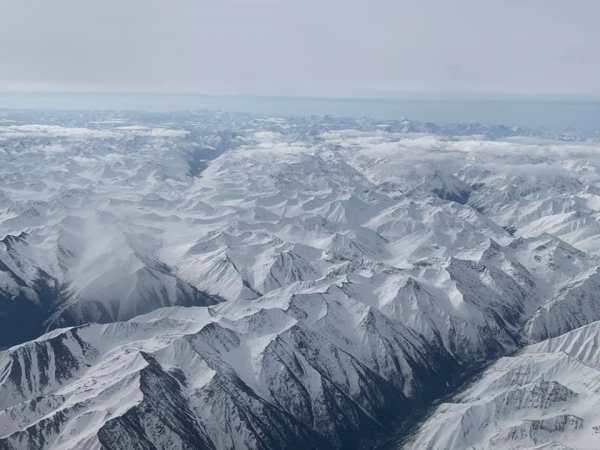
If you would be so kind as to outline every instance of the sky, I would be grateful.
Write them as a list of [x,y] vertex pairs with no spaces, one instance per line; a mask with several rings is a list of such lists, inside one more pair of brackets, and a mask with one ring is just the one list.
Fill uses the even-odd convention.
[[600,96],[600,1],[594,0],[173,0],[0,0],[0,91],[184,92],[210,94],[277,95],[328,97],[388,97],[408,93],[504,93],[536,95]]

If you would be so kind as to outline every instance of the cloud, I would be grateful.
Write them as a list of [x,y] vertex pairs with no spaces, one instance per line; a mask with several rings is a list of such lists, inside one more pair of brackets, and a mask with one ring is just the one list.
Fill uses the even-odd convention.
[[50,125],[29,124],[27,125],[22,125],[0,126],[0,138],[52,137],[59,138],[84,139],[95,139],[118,138],[128,136],[179,137],[189,134],[187,130],[182,130],[162,128],[153,128],[140,126],[118,127],[107,129],[95,129],[76,127],[69,127]]
[[117,132],[109,130],[96,130],[85,128],[65,127],[61,126],[47,125],[30,124],[26,125],[17,125],[0,127],[0,137],[11,138],[41,137],[75,138],[80,139],[103,138],[117,137],[121,135]]
[[457,172],[471,166],[505,177],[521,176],[530,178],[561,177],[584,178],[589,181],[597,180],[596,171],[579,172],[581,165],[569,164],[570,161],[580,162],[600,171],[600,142],[575,143],[528,138],[524,140],[517,139],[492,141],[474,137],[457,139],[428,135],[407,135],[381,132],[373,134],[348,130],[322,133],[323,146],[335,149],[357,168],[378,177],[378,181],[387,180],[409,176],[422,176],[437,170]]

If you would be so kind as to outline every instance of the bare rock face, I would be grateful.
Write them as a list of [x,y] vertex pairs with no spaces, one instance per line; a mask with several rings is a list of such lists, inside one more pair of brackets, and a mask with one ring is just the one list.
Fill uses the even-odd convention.
[[[8,448],[22,448],[34,443],[37,448],[72,448],[101,445],[106,448],[152,448],[152,444],[164,448],[268,448],[287,447],[292,442],[302,442],[297,448],[357,447],[366,436],[382,435],[392,430],[395,419],[404,416],[414,402],[430,396],[442,381],[442,367],[449,371],[456,364],[442,348],[434,348],[410,331],[363,306],[358,323],[335,325],[338,317],[349,312],[334,295],[320,294],[305,303],[291,298],[263,309],[258,301],[219,308],[166,308],[124,323],[61,329],[2,353],[0,396],[2,404],[2,444]],[[313,308],[321,308],[317,318]]]
[[596,448],[600,419],[595,408],[600,400],[598,396],[600,359],[598,355],[600,339],[600,323],[597,322],[557,337],[526,347],[513,356],[502,358],[492,365],[470,386],[450,401],[439,406],[424,423],[419,426],[415,434],[405,442],[402,448],[423,448],[448,449],[455,448],[496,449],[561,448],[591,449]]

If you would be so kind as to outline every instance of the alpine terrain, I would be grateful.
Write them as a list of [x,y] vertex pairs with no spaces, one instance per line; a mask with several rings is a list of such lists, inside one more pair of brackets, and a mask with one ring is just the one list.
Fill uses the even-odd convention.
[[208,111],[169,113],[0,110],[0,450],[233,449],[517,449],[572,450],[600,449],[600,134],[469,124],[446,124],[331,117],[272,117]]

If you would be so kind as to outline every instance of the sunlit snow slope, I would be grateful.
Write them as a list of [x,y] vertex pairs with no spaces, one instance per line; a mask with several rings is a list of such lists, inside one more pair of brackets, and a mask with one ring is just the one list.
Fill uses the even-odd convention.
[[565,334],[525,348],[515,355],[500,359],[483,373],[473,384],[449,403],[442,403],[404,447],[418,449],[534,449],[597,449],[600,441],[600,395],[600,321]]

